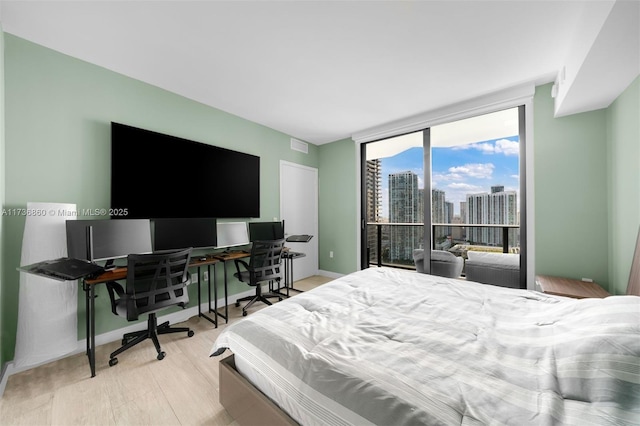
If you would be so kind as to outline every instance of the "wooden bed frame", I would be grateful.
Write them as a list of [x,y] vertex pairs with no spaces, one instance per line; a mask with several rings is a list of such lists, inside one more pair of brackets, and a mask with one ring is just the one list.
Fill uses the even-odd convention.
[[[223,359],[219,363],[220,393],[220,402],[240,426],[250,426],[263,425],[267,426],[292,425],[299,424],[241,375],[236,369],[234,354]],[[626,294],[640,296],[640,230],[639,230]]]
[[236,370],[234,354],[223,359],[219,362],[220,402],[240,426],[270,425],[299,425],[293,419],[247,380]]

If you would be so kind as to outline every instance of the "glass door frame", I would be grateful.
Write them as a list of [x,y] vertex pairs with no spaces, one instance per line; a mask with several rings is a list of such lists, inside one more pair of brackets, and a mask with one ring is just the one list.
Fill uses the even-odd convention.
[[[515,105],[508,106],[467,116],[469,118],[507,109],[518,108],[519,160],[520,212],[519,216],[520,244],[520,288],[527,289],[529,256],[527,232],[528,228],[527,215],[527,182],[532,183],[532,178],[528,178],[527,161],[527,151],[531,152],[527,147],[527,127],[528,123],[527,116],[527,102],[520,102]],[[366,151],[366,144],[393,138],[401,135],[393,135],[360,143],[360,176],[361,186],[360,207],[361,211],[360,224],[360,268],[364,269],[369,267],[367,220],[367,187],[366,172],[367,168]],[[425,187],[424,206],[424,218],[423,247],[432,247],[432,225],[431,168],[431,127],[436,124],[420,129],[408,133],[423,132],[423,162]],[[424,267],[425,273],[430,273],[430,262],[431,250],[424,250]]]

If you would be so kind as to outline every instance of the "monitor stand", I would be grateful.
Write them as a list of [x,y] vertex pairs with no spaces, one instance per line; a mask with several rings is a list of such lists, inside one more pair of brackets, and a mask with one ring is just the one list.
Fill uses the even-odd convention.
[[105,271],[115,270],[116,266],[113,259],[108,259],[103,267]]

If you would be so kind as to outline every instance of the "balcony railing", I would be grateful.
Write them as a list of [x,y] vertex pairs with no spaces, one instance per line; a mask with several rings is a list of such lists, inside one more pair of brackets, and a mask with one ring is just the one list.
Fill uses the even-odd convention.
[[[468,224],[434,223],[431,227],[431,235],[432,249],[447,250],[466,259],[467,249],[508,253],[519,253],[519,225],[493,224]],[[367,257],[370,265],[399,267],[400,268],[415,269],[412,255],[414,249],[423,248],[424,223],[386,223],[368,222],[368,228]]]

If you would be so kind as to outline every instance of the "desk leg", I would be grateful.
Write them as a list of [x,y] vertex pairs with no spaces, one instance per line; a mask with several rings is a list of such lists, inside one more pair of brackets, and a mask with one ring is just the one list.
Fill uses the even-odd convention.
[[287,292],[289,291],[289,287],[292,289],[290,290],[296,291],[299,293],[304,293],[304,290],[297,290],[299,289],[293,287],[293,257],[289,258],[289,266],[290,264],[289,273],[289,281],[291,284],[291,286],[287,287]]
[[228,317],[229,319],[228,312],[228,302],[227,298],[228,292],[226,276],[225,275],[224,289],[225,309],[225,323],[228,323]]
[[280,286],[280,281],[278,281],[278,286],[277,290],[273,291],[275,293],[284,297],[290,297],[289,288],[290,288],[289,281],[289,263],[288,263],[290,259],[289,257],[283,257],[283,261],[282,259],[284,270],[284,287],[286,290],[286,294],[284,293],[283,292]]
[[[210,265],[207,265],[208,281],[207,279],[208,293],[208,312],[211,312],[211,279],[212,281],[211,270]],[[216,319],[216,329],[217,327],[217,316]],[[214,270],[214,275],[215,273],[215,268]],[[215,280],[215,276],[213,279]]]
[[[214,324],[217,329],[217,319],[213,319],[208,316],[201,311],[201,275],[200,266],[197,267],[198,281],[197,285],[198,293],[198,313],[199,317],[202,317]],[[209,308],[210,306],[210,291],[209,293]]]
[[225,303],[224,310],[224,314],[219,313],[217,309],[217,294],[216,297],[216,302],[215,307],[216,307],[215,311],[216,315],[221,317],[225,319],[225,323],[228,323],[228,299],[227,301],[228,290],[227,292],[228,284],[227,273],[226,260],[223,260],[222,263],[224,271],[224,299]]
[[90,325],[90,313],[89,299],[90,299],[88,286],[83,280],[83,289],[85,293],[85,322],[86,344],[86,355],[90,358],[90,341],[89,337]]
[[[209,303],[209,310],[214,313],[214,315],[216,319],[217,324],[218,316],[217,312],[218,308],[217,303],[218,296],[217,287],[216,264],[214,264],[214,273],[213,277],[214,283],[214,303],[213,312]],[[209,276],[211,281],[211,273]]]
[[91,373],[91,377],[95,377],[95,303],[95,290],[93,285],[89,285],[83,282],[83,287],[86,297],[86,329],[87,351]]

